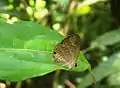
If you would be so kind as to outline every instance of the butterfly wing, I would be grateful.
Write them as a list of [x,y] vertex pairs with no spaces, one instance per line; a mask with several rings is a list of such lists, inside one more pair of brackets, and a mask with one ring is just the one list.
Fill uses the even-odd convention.
[[71,35],[66,38],[60,43],[57,45],[56,46],[54,50],[53,55],[54,60],[65,65],[69,67],[69,68],[74,67],[79,54],[80,46],[80,37],[78,35],[72,34],[74,35]]

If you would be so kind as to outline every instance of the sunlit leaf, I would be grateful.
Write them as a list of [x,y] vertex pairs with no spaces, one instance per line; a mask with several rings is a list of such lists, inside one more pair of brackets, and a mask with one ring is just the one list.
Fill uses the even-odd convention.
[[[5,80],[14,81],[18,81],[33,77],[40,76],[44,75],[58,69],[62,69],[67,70],[67,69],[61,66],[57,65],[52,59],[52,51],[56,44],[62,40],[64,38],[60,34],[48,28],[41,25],[30,22],[21,22],[10,24],[0,21],[0,79]],[[88,64],[83,62],[84,61],[78,61],[82,64],[77,67],[81,68],[76,71],[83,71],[88,68]],[[74,68],[73,71],[75,71]],[[85,59],[84,57],[83,59]]]

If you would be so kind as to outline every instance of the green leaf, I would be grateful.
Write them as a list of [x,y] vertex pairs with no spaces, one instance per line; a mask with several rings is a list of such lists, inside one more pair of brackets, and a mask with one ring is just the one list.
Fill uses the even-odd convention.
[[116,84],[116,86],[120,85],[120,79],[119,81],[120,75],[120,71],[116,71],[116,72],[109,76],[108,81],[109,85],[115,86]]
[[[102,63],[93,70],[93,74],[97,82],[101,80],[103,78],[110,75],[115,73],[116,71],[120,71],[120,63],[119,65],[120,61],[120,52],[119,52],[115,54],[114,54],[108,58],[107,57],[108,61]],[[85,88],[87,86],[91,85],[93,82],[93,78],[92,80],[91,74],[89,74],[85,77],[84,77],[82,81],[78,84],[77,88]]]
[[79,72],[84,70],[82,69],[86,70],[86,68],[91,69],[90,66],[90,65],[86,59],[83,53],[81,52],[80,52],[77,62],[78,64],[76,65],[78,66],[73,69],[74,71],[78,71]]
[[[61,66],[57,65],[52,59],[53,59],[52,55],[52,51],[56,44],[62,40],[63,38],[60,34],[48,28],[41,25],[30,22],[22,22],[10,24],[0,21],[0,79],[4,80],[15,81],[25,80],[25,79],[44,75],[58,69],[62,69],[67,70],[67,69]],[[84,60],[79,62],[81,63],[78,67],[77,71],[84,71],[85,70],[88,68],[88,64],[83,62],[85,61]],[[76,71],[76,70],[73,69],[73,71]]]
[[91,47],[93,48],[99,46],[113,45],[114,44],[120,42],[120,29],[116,29],[118,30],[111,31],[104,34],[99,37],[91,43]]

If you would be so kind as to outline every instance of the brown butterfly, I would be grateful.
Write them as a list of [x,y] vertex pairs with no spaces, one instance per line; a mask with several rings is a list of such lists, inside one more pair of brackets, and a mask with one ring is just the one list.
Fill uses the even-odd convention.
[[57,44],[53,52],[53,57],[56,62],[57,60],[57,62],[69,67],[70,68],[75,67],[77,59],[79,54],[80,46],[80,37],[78,35],[74,34],[70,35],[63,40],[62,39],[61,43]]

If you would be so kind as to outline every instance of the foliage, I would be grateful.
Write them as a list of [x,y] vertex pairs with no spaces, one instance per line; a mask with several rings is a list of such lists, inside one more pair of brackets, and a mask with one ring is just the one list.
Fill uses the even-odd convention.
[[[12,24],[8,24],[4,22],[1,22],[0,25],[1,25],[0,32],[1,33],[0,40],[1,44],[0,45],[1,49],[0,47],[0,68],[1,69],[0,78],[4,80],[15,81],[20,81],[24,79],[33,77],[38,76],[44,75],[58,69],[66,69],[59,66],[55,65],[52,60],[52,51],[55,46],[56,43],[60,41],[61,38],[62,40],[62,36],[61,36],[56,32],[46,28],[43,26],[29,22],[21,22]],[[78,65],[75,69],[75,71],[84,71],[88,66],[89,65],[85,62],[84,57],[80,59],[79,60],[80,66],[78,63]]]
[[[119,57],[120,51],[120,32],[119,25],[114,19],[111,14],[110,8],[110,4],[109,0],[1,0],[0,3],[1,8],[0,9],[0,18],[2,19],[0,22],[0,79],[14,81],[16,81],[38,76],[47,77],[52,74],[55,78],[52,80],[51,78],[49,82],[53,82],[52,87],[57,88],[60,84],[62,87],[66,85],[70,87],[71,85],[80,88],[85,88],[94,86],[92,78],[89,72],[85,71],[89,66],[89,65],[84,56],[85,55],[92,67],[92,72],[95,77],[96,81],[97,82],[95,86],[99,88],[116,88],[120,86],[120,82],[118,78],[120,77],[120,68],[119,63],[120,55]],[[78,67],[74,68],[71,71],[63,66],[59,65],[52,61],[52,51],[56,44],[60,42],[64,37],[59,34],[61,34],[65,36],[71,33],[76,33],[80,36],[82,41],[80,46],[84,54],[81,53],[78,60]],[[64,73],[65,75],[60,74],[57,70],[61,70],[61,73]],[[41,87],[48,88],[48,86],[46,87],[41,84]],[[56,71],[56,73],[51,73],[52,71]],[[43,80],[43,77],[38,79]],[[3,18],[5,21],[7,22],[3,22]],[[84,71],[84,74],[80,73]],[[74,82],[77,84],[72,84]],[[71,84],[67,83],[70,82]],[[67,78],[66,76],[67,73]]]

